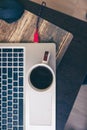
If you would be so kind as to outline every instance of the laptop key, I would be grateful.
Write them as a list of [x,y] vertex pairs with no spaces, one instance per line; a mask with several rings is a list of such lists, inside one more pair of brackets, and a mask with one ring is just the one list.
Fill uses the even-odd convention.
[[6,108],[2,108],[2,113],[6,113],[7,111],[7,109]]
[[6,124],[7,122],[7,120],[6,119],[2,119],[2,124]]
[[8,107],[8,111],[12,111],[12,107]]
[[17,127],[13,127],[13,130],[18,130],[18,128]]
[[12,122],[12,118],[8,118],[8,123],[11,123]]
[[19,112],[17,110],[13,110],[13,114],[17,114]]
[[8,124],[8,128],[12,128],[12,124]]
[[19,127],[19,130],[23,130],[23,127]]
[[7,118],[7,115],[6,114],[2,114],[2,118]]

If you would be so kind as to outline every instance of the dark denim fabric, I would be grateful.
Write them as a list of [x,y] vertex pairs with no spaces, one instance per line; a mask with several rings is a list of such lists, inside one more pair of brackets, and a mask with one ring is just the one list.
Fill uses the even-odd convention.
[[24,11],[24,8],[22,4],[17,0],[0,0],[0,19],[4,20],[9,23],[11,23],[19,19],[22,15]]

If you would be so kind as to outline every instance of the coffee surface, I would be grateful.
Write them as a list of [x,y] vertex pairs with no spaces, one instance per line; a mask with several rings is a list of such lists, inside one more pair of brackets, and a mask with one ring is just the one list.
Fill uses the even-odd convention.
[[34,68],[31,73],[30,76],[30,80],[33,86],[39,89],[44,89],[48,88],[51,84],[53,80],[53,76],[51,71],[47,68],[42,66],[40,66],[35,68]]

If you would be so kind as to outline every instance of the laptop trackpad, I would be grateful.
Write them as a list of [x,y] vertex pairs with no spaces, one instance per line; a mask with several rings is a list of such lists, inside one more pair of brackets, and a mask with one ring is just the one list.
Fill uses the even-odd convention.
[[33,93],[30,97],[30,101],[29,99],[30,103],[30,108],[29,106],[30,109],[30,113],[29,111],[30,115],[30,125],[51,125],[52,119],[52,99],[51,94],[47,93],[41,94],[41,92],[39,93]]

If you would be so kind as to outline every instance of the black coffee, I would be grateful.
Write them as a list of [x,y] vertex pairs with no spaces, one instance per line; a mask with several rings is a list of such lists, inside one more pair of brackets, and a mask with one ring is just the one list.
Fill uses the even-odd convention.
[[38,66],[40,67],[35,67],[37,68],[33,69],[30,75],[30,80],[33,86],[39,89],[44,89],[50,86],[53,80],[53,76],[51,71],[45,67],[41,66]]

